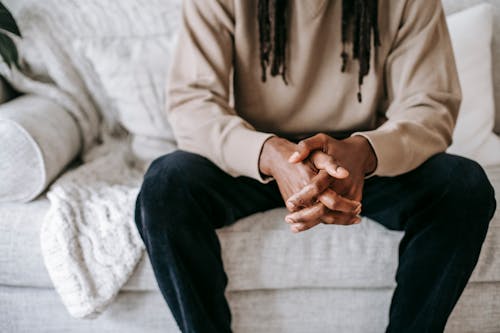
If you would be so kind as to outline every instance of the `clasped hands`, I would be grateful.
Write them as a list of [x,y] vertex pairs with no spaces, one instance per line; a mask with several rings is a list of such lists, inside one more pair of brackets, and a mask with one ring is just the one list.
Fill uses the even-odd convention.
[[365,175],[373,171],[376,167],[376,157],[367,139],[361,136],[353,136],[343,140],[337,140],[325,134],[318,134],[295,144],[280,137],[272,137],[264,143],[259,162],[260,171],[266,175],[272,176],[276,181],[289,213],[285,219],[293,232],[299,232],[307,230],[321,223],[345,225],[360,223],[361,201]]

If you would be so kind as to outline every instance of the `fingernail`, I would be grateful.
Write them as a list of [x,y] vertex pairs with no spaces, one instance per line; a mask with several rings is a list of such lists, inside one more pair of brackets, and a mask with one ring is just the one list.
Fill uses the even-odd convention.
[[285,216],[285,221],[290,224],[292,224],[296,222],[291,218],[287,216],[286,218]]
[[299,157],[299,153],[297,152],[295,152],[290,156],[289,161],[290,162],[295,162]]
[[344,172],[348,173],[347,169],[344,168],[340,166],[337,168],[337,172]]
[[286,203],[288,208],[293,209],[297,208],[296,207],[295,203],[291,201],[287,201],[287,203]]
[[360,223],[362,219],[358,217],[356,219],[355,217],[353,224],[359,224]]

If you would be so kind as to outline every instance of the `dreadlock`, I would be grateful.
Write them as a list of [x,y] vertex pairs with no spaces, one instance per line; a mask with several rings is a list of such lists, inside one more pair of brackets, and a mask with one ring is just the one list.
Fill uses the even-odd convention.
[[[369,73],[370,67],[371,47],[372,33],[375,47],[380,46],[380,40],[378,24],[378,0],[342,0],[342,12],[341,33],[343,46],[341,56],[342,61],[341,72],[346,72],[349,57],[346,46],[350,40],[352,44],[352,58],[357,59],[359,63],[358,84],[358,102],[362,101],[361,87],[365,76]],[[258,0],[258,7],[259,38],[260,46],[260,60],[262,71],[262,81],[266,82],[267,68],[270,67],[271,76],[281,75],[285,84],[288,84],[286,76],[286,52],[288,15],[287,10],[288,0]]]

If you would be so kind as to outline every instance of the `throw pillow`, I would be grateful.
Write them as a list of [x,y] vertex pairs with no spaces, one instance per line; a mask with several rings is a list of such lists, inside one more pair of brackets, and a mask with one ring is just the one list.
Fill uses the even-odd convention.
[[463,99],[453,138],[453,144],[449,147],[448,152],[464,156],[477,161],[483,165],[500,164],[500,138],[493,131],[495,120],[494,91],[493,84],[492,55],[493,13],[491,5],[481,4],[452,15],[448,16],[448,24],[454,50],[460,80],[462,88]]
[[158,35],[150,35],[123,37],[81,39],[74,41],[74,47],[77,52],[85,57],[95,73],[100,86],[109,100],[109,105],[117,115],[120,124],[127,129],[131,136],[131,148],[135,156],[142,160],[150,160],[175,148],[175,138],[168,122],[166,112],[165,89],[171,50],[175,41],[173,35],[162,34]]

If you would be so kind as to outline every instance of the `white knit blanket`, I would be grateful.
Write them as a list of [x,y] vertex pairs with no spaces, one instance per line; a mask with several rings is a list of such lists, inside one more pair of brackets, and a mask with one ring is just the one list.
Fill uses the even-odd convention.
[[[51,185],[47,193],[51,206],[44,219],[40,237],[44,261],[55,288],[70,314],[78,318],[95,317],[108,306],[131,275],[144,252],[144,247],[134,223],[134,205],[144,170],[132,167],[129,157],[127,140],[113,137],[110,130],[113,125],[106,121],[106,115],[99,112],[78,74],[73,70],[69,59],[62,52],[62,45],[51,38],[48,31],[39,25],[22,41],[17,40],[25,66],[22,72],[4,67],[2,75],[18,90],[25,93],[32,93],[48,97],[65,107],[75,118],[81,130],[83,139],[83,164],[65,173]],[[100,146],[94,143],[99,136],[103,142]]]
[[126,164],[127,151],[122,144],[108,144],[103,151],[99,151],[96,158],[73,170],[66,173],[51,186],[47,195],[51,203],[50,209],[45,217],[41,231],[41,244],[45,263],[55,287],[71,315],[78,317],[91,317],[103,311],[111,302],[131,275],[143,253],[143,245],[134,223],[134,208],[142,173]]

